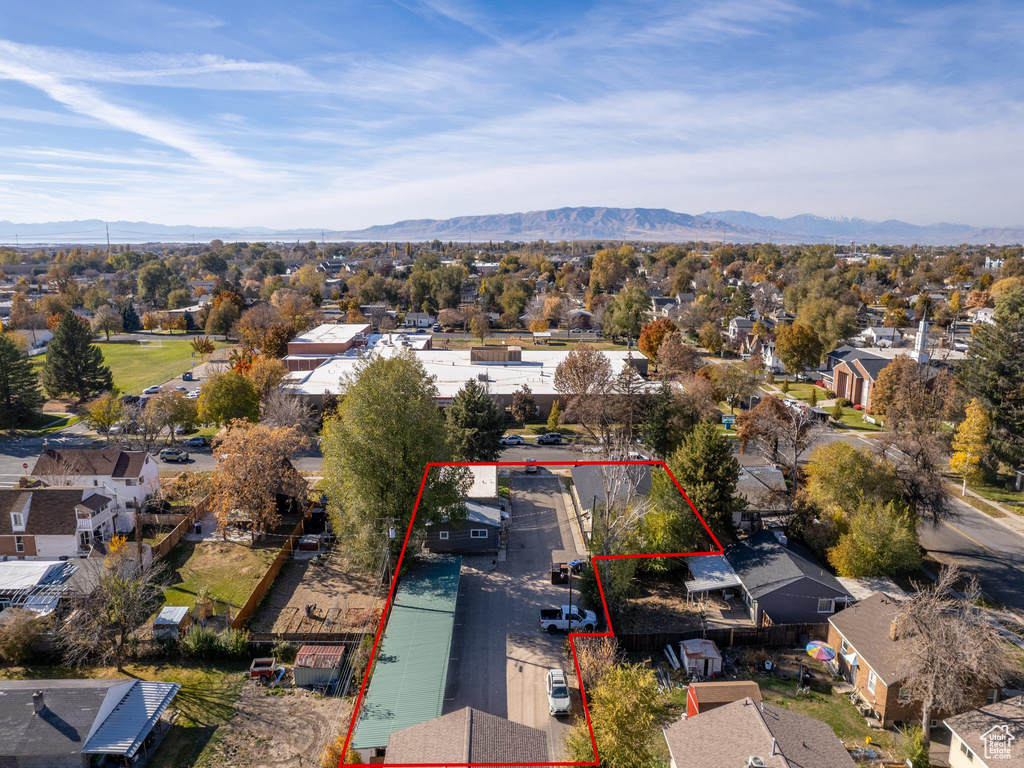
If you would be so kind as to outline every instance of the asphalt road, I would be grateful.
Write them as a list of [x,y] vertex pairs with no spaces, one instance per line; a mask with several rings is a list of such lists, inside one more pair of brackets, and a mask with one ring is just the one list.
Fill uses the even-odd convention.
[[[573,718],[549,716],[545,685],[548,668],[570,668],[563,651],[564,635],[551,635],[539,629],[538,609],[568,602],[567,586],[552,585],[548,576],[551,561],[576,556],[566,511],[561,502],[560,478],[542,470],[532,475],[516,469],[512,475],[512,504],[507,560],[497,563],[490,557],[466,557],[464,561],[445,713],[471,706],[544,731],[548,736],[549,758],[554,761],[564,758],[564,742]],[[577,715],[581,705],[578,698],[574,701]]]

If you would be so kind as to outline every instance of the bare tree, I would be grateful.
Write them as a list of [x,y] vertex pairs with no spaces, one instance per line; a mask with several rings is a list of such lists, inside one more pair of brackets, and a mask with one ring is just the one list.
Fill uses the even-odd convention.
[[798,488],[800,459],[830,428],[826,421],[821,420],[812,409],[800,407],[789,407],[776,397],[768,395],[755,408],[737,417],[737,430],[742,452],[752,443],[758,446],[768,461],[785,465],[792,480],[792,489],[794,496]]
[[604,354],[589,345],[580,345],[569,353],[557,367],[554,376],[555,389],[567,400],[565,419],[577,421],[600,445],[607,446],[610,421],[609,399],[613,376],[610,362]]
[[914,422],[881,434],[877,444],[880,454],[891,462],[897,478],[902,496],[919,519],[928,519],[937,524],[940,518],[950,514],[952,502],[945,483],[944,471],[948,465],[946,457],[947,441],[941,434],[934,431],[925,423]]
[[576,656],[581,678],[580,682],[585,689],[591,687],[611,667],[622,660],[622,655],[617,642],[614,638],[604,637],[580,637],[575,640]]
[[891,628],[892,636],[900,642],[898,671],[912,697],[920,702],[925,744],[930,742],[929,726],[933,712],[958,713],[984,704],[987,689],[998,687],[1004,682],[1012,668],[999,628],[978,604],[980,594],[976,580],[972,579],[962,588],[963,598],[953,594],[963,574],[956,568],[943,569],[937,582],[921,590],[904,603]]
[[271,392],[266,398],[262,407],[262,423],[267,426],[274,427],[296,427],[303,435],[310,436],[316,431],[317,421],[311,410],[299,396],[278,389]]

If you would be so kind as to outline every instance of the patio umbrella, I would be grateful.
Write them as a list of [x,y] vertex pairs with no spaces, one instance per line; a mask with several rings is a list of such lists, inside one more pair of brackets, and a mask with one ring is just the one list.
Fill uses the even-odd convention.
[[817,660],[825,662],[830,661],[835,658],[836,652],[824,642],[818,641],[812,641],[806,647],[807,654]]

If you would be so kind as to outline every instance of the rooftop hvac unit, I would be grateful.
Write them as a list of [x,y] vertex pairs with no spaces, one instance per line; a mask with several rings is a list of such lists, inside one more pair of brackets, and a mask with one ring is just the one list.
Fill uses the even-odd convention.
[[746,763],[746,768],[767,768],[767,763],[765,759],[759,756],[749,756]]

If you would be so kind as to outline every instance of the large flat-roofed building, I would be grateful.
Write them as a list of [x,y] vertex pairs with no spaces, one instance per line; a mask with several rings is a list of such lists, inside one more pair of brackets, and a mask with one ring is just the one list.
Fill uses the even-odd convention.
[[322,324],[296,337],[288,343],[287,354],[284,361],[289,371],[311,371],[335,355],[344,354],[365,342],[372,332],[372,326],[368,323],[351,323],[347,324]]
[[[419,341],[428,336],[374,335],[368,339],[367,347],[331,357],[312,370],[289,367],[292,372],[282,386],[293,393],[318,401],[326,394],[340,394],[342,380],[354,371],[364,355],[392,356],[410,349],[429,375],[434,378],[439,407],[446,407],[468,380],[478,381],[503,408],[510,408],[514,392],[526,385],[530,388],[541,417],[546,418],[555,400],[562,400],[554,384],[555,370],[570,352],[561,350],[533,350],[512,346],[490,346],[467,349],[433,349]],[[608,358],[615,376],[629,363],[643,376],[647,375],[648,359],[637,351],[613,350],[601,352]]]

